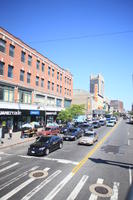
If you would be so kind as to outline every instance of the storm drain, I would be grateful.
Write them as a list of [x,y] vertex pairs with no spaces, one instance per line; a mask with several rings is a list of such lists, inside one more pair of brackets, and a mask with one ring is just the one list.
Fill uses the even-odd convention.
[[92,193],[100,197],[106,198],[107,197],[111,197],[113,195],[113,191],[109,186],[102,184],[94,184],[89,187],[89,188],[91,192]]
[[29,177],[33,178],[38,179],[44,178],[48,176],[48,172],[46,171],[40,170],[36,170],[38,171],[34,171],[29,174]]

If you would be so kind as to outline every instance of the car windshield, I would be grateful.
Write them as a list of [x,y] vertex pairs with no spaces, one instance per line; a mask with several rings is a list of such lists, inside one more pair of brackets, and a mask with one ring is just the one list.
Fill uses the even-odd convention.
[[38,142],[45,142],[50,141],[51,138],[49,137],[40,137],[35,140]]
[[93,124],[97,124],[99,122],[93,122]]
[[45,129],[46,131],[50,131],[52,129],[50,127],[46,127]]
[[91,137],[95,136],[94,135],[93,133],[85,133],[84,136]]

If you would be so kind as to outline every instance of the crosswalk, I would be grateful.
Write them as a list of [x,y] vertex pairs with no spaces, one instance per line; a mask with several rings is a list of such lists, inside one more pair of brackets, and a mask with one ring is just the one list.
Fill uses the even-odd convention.
[[[74,187],[70,187],[69,192],[65,189],[68,184],[73,181],[73,173],[71,172],[67,175],[63,173],[60,169],[58,170],[54,170],[48,167],[41,169],[41,166],[37,165],[25,170],[25,168],[19,171],[21,163],[17,162],[12,163],[9,161],[3,161],[0,165],[0,200],[7,200],[11,198],[11,199],[18,200],[18,196],[20,193],[20,199],[23,200],[35,199],[35,195],[39,194],[39,192],[45,191],[42,195],[38,195],[38,200],[51,200],[60,199],[60,192],[66,192],[65,199],[68,200],[80,200],[80,193],[83,191],[84,187],[88,187],[88,191],[86,195],[86,200],[96,200],[100,197],[96,194],[92,193],[89,189],[89,187],[92,183],[89,182],[90,178],[90,176],[86,175],[82,175],[78,177],[78,182],[74,183]],[[119,190],[120,184],[119,182],[115,182],[110,186],[112,189],[112,196],[107,199],[114,200],[118,200],[119,198]],[[33,172],[37,172],[37,169],[40,173],[40,171],[47,172],[47,176],[38,180],[36,177],[29,176],[29,174]],[[106,182],[103,178],[99,178],[94,182],[97,184],[105,184]],[[50,188],[52,188],[50,192],[45,188],[50,185],[51,184]],[[53,185],[54,182],[54,187]]]

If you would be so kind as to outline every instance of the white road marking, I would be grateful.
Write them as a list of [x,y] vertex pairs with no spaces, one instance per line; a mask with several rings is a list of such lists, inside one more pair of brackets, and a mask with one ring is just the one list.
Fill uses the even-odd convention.
[[28,180],[24,182],[20,185],[8,193],[2,197],[1,196],[1,200],[6,200],[10,198],[15,194],[28,185],[35,180],[35,178],[32,178],[28,179]]
[[0,186],[0,190],[1,190],[10,185],[16,181],[20,179],[28,174],[28,172],[33,171],[39,167],[37,166],[36,166],[32,168],[31,169],[26,171],[21,174],[20,174],[14,178],[12,179]]
[[0,173],[9,169],[19,164],[19,162],[17,162],[4,168],[0,170]]
[[49,168],[44,168],[43,171],[49,171],[51,169]]
[[128,137],[130,134],[130,132],[128,132]]
[[131,166],[129,166],[129,183],[131,186],[132,182],[132,175]]
[[0,163],[0,167],[10,162],[11,161],[6,161],[1,164]]
[[59,170],[55,172],[42,182],[36,187],[21,199],[22,200],[28,200],[29,199],[34,195],[40,190],[47,184],[51,181],[58,175],[62,172]]
[[80,181],[79,182],[71,193],[68,197],[67,200],[74,200],[78,195],[84,185],[88,178],[88,176],[84,175]]
[[110,199],[111,200],[118,200],[118,189],[120,184],[118,183],[120,182],[114,182],[113,189],[113,194]]
[[130,140],[128,138],[128,146],[130,146]]
[[44,157],[38,157],[28,156],[22,155],[18,155],[19,157],[33,159],[39,159],[52,161],[56,161],[60,163],[67,164],[71,164],[76,165],[80,162],[77,162],[69,160],[61,159],[52,158]]
[[[95,194],[91,194],[91,197],[90,195],[89,200],[97,200],[98,196]],[[97,183],[98,184],[103,184],[104,179],[98,178]]]
[[55,188],[43,199],[46,200],[52,200],[57,194],[70,180],[73,176],[73,173],[69,173]]

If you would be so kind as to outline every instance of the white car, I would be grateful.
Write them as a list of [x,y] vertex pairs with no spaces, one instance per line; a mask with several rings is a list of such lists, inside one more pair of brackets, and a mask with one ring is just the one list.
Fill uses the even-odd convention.
[[96,132],[92,131],[90,131],[86,133],[85,132],[84,136],[82,136],[79,140],[78,144],[89,145],[93,145],[97,140],[98,142],[98,134],[97,136]]
[[113,127],[115,125],[114,121],[110,121],[112,120],[108,121],[107,120],[106,126],[109,127]]
[[113,121],[116,125],[116,117],[112,117],[111,116],[110,121]]

